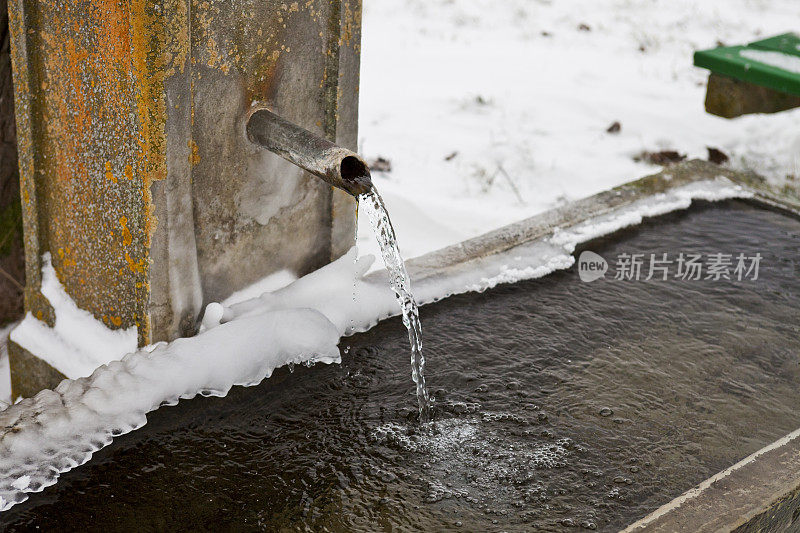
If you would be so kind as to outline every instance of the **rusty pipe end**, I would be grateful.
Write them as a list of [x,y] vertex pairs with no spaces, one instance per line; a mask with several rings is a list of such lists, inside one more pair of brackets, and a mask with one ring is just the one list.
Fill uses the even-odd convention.
[[370,170],[365,161],[357,154],[351,151],[337,147],[328,164],[328,172],[327,173],[329,177],[326,181],[356,197],[362,194],[368,193],[373,187]]
[[247,121],[246,134],[250,141],[277,154],[292,163],[322,179],[328,183],[357,197],[368,192],[372,189],[371,175],[367,164],[358,154],[334,144],[286,120],[267,109],[261,108],[252,111]]

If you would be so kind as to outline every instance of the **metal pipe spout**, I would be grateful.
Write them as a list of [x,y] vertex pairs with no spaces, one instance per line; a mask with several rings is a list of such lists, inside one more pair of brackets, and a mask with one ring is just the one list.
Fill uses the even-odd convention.
[[246,127],[247,135],[250,141],[277,154],[330,184],[357,197],[370,191],[372,187],[370,171],[365,161],[356,153],[336,145],[288,121],[266,109],[259,109],[251,114]]

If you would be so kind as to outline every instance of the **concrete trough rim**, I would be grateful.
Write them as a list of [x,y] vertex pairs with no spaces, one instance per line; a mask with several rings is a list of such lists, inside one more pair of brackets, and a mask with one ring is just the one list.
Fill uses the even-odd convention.
[[750,197],[741,199],[800,219],[800,191],[777,191],[757,174],[736,171],[702,160],[691,160],[670,166],[657,173],[544,212],[475,237],[406,261],[406,266],[412,280],[424,279],[431,276],[441,274],[448,269],[507,251],[530,242],[548,237],[557,229],[567,229],[600,216],[608,214],[641,200],[674,190],[685,185],[724,178],[741,187]]
[[[762,448],[728,468],[713,475],[624,529],[621,533],[691,531],[700,532],[718,532],[762,530],[756,522],[760,519],[768,519],[769,530],[783,530],[788,526],[796,523],[798,504],[796,500],[800,489],[800,428]],[[793,474],[784,471],[785,477],[774,469],[766,470],[764,466],[776,464],[785,467],[789,461],[794,467]],[[789,520],[782,528],[774,522]],[[753,498],[753,491],[759,491],[760,498]],[[721,508],[729,512],[720,513]],[[793,481],[789,487],[786,481]]]

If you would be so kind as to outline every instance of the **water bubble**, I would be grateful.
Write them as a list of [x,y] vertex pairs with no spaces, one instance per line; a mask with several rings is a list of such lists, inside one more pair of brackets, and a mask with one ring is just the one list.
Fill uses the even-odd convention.
[[608,407],[605,407],[600,409],[599,414],[600,416],[605,417],[611,416],[614,413],[612,409]]

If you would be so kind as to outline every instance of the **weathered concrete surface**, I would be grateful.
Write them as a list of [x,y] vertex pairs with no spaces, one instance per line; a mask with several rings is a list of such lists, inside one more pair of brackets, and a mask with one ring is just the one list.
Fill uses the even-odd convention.
[[9,5],[25,250],[25,308],[51,326],[54,312],[40,292],[41,254],[50,251],[59,280],[76,303],[113,329],[137,326],[140,345],[193,334],[203,304],[219,299],[277,270],[288,269],[302,275],[338,257],[352,245],[355,228],[355,201],[246,140],[243,121],[252,105],[264,104],[305,128],[354,149],[356,145],[361,4],[359,0],[311,0],[303,3],[274,0],[237,0],[225,3],[185,0],[121,1],[15,0]]
[[65,376],[28,351],[14,343],[8,342],[9,361],[11,368],[11,377],[12,399],[20,397],[31,397],[44,388],[53,389],[63,380]]
[[205,303],[228,297],[231,287],[241,287],[262,278],[266,270],[290,269],[300,276],[320,267],[352,246],[355,230],[355,201],[335,193],[331,187],[269,152],[250,143],[244,135],[246,112],[253,103],[264,105],[283,118],[352,150],[356,148],[358,68],[361,9],[360,2],[348,0],[293,3],[274,0],[239,0],[231,10],[217,3],[200,3],[192,8],[192,43],[206,43],[192,48],[194,105],[193,110],[194,152],[192,173],[197,255]]
[[774,501],[772,505],[766,510],[735,530],[736,533],[759,533],[796,531],[800,530],[800,489],[797,489],[792,493],[783,498]]
[[774,113],[794,108],[800,106],[800,97],[717,74],[711,73],[708,80],[705,108],[707,112],[724,118],[734,118],[745,114],[762,113]]
[[681,531],[690,531],[699,533],[714,532],[741,532],[800,531],[800,429],[757,452],[728,469],[717,474],[624,530],[627,533],[671,533]]

